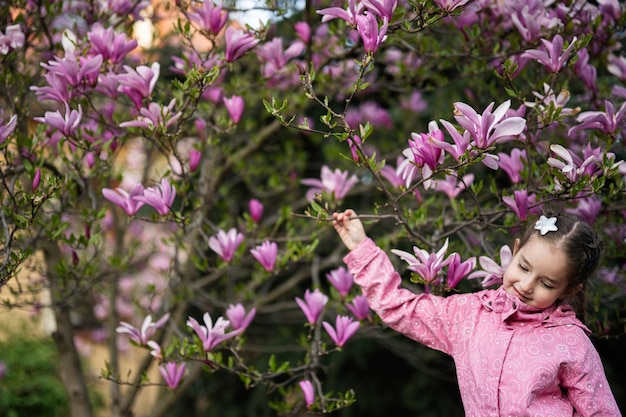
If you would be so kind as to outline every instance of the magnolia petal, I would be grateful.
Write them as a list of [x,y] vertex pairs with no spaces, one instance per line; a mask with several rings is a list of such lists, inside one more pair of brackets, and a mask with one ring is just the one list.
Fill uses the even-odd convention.
[[411,265],[419,264],[420,263],[416,257],[408,252],[396,249],[392,249],[391,252],[398,256],[403,260]]
[[571,165],[573,163],[573,159],[572,156],[568,150],[561,145],[557,144],[553,144],[551,145],[550,146],[550,150],[565,160]]
[[525,119],[518,117],[513,117],[506,119],[497,125],[492,135],[492,139],[495,140],[506,137],[519,135],[524,129],[526,125]]
[[[506,114],[506,113],[510,107],[511,103],[510,99],[499,105],[493,113],[494,116],[496,121],[498,121],[502,119]],[[491,103],[491,107],[493,104],[495,103]]]

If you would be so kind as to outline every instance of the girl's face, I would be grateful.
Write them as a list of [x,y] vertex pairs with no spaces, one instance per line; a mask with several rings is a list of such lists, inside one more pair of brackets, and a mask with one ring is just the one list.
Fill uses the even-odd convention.
[[514,258],[505,272],[503,279],[503,285],[506,292],[516,296],[526,304],[541,309],[549,307],[556,301],[572,295],[581,290],[582,284],[570,289],[568,275],[568,262],[564,252],[552,243],[533,234],[523,247],[519,248],[519,240],[515,241]]

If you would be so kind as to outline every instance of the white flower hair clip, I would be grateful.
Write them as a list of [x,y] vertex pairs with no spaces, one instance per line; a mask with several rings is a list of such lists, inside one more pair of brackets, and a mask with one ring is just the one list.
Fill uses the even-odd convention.
[[550,217],[548,218],[542,215],[541,215],[539,220],[535,223],[534,229],[539,230],[542,236],[546,234],[551,231],[558,231],[558,227],[556,225],[557,217]]

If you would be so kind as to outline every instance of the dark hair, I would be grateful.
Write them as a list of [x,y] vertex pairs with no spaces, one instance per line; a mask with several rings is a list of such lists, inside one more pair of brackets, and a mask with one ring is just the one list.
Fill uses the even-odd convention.
[[605,245],[590,225],[573,215],[564,213],[551,213],[544,216],[549,217],[557,217],[556,226],[558,230],[546,232],[543,236],[535,227],[537,218],[530,219],[525,230],[519,238],[519,245],[520,249],[533,235],[546,240],[563,249],[570,266],[568,273],[569,279],[569,289],[582,284],[582,288],[571,301],[572,306],[580,318],[584,321],[586,284],[597,268]]

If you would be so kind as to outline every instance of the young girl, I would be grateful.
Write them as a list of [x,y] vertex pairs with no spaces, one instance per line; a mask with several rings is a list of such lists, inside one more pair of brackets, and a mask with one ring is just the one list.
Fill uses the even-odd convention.
[[416,294],[400,287],[401,279],[384,252],[367,237],[362,224],[353,210],[334,214],[334,227],[350,252],[344,260],[367,299],[370,306],[391,328],[425,345],[451,355],[454,360],[466,416],[621,416],[608,383],[598,354],[588,337],[589,330],[577,319],[574,311],[566,301],[581,291],[586,281],[598,265],[602,244],[588,225],[570,216],[562,215],[537,221],[514,243],[514,257],[503,278],[503,285],[498,289],[443,297],[426,294]]

